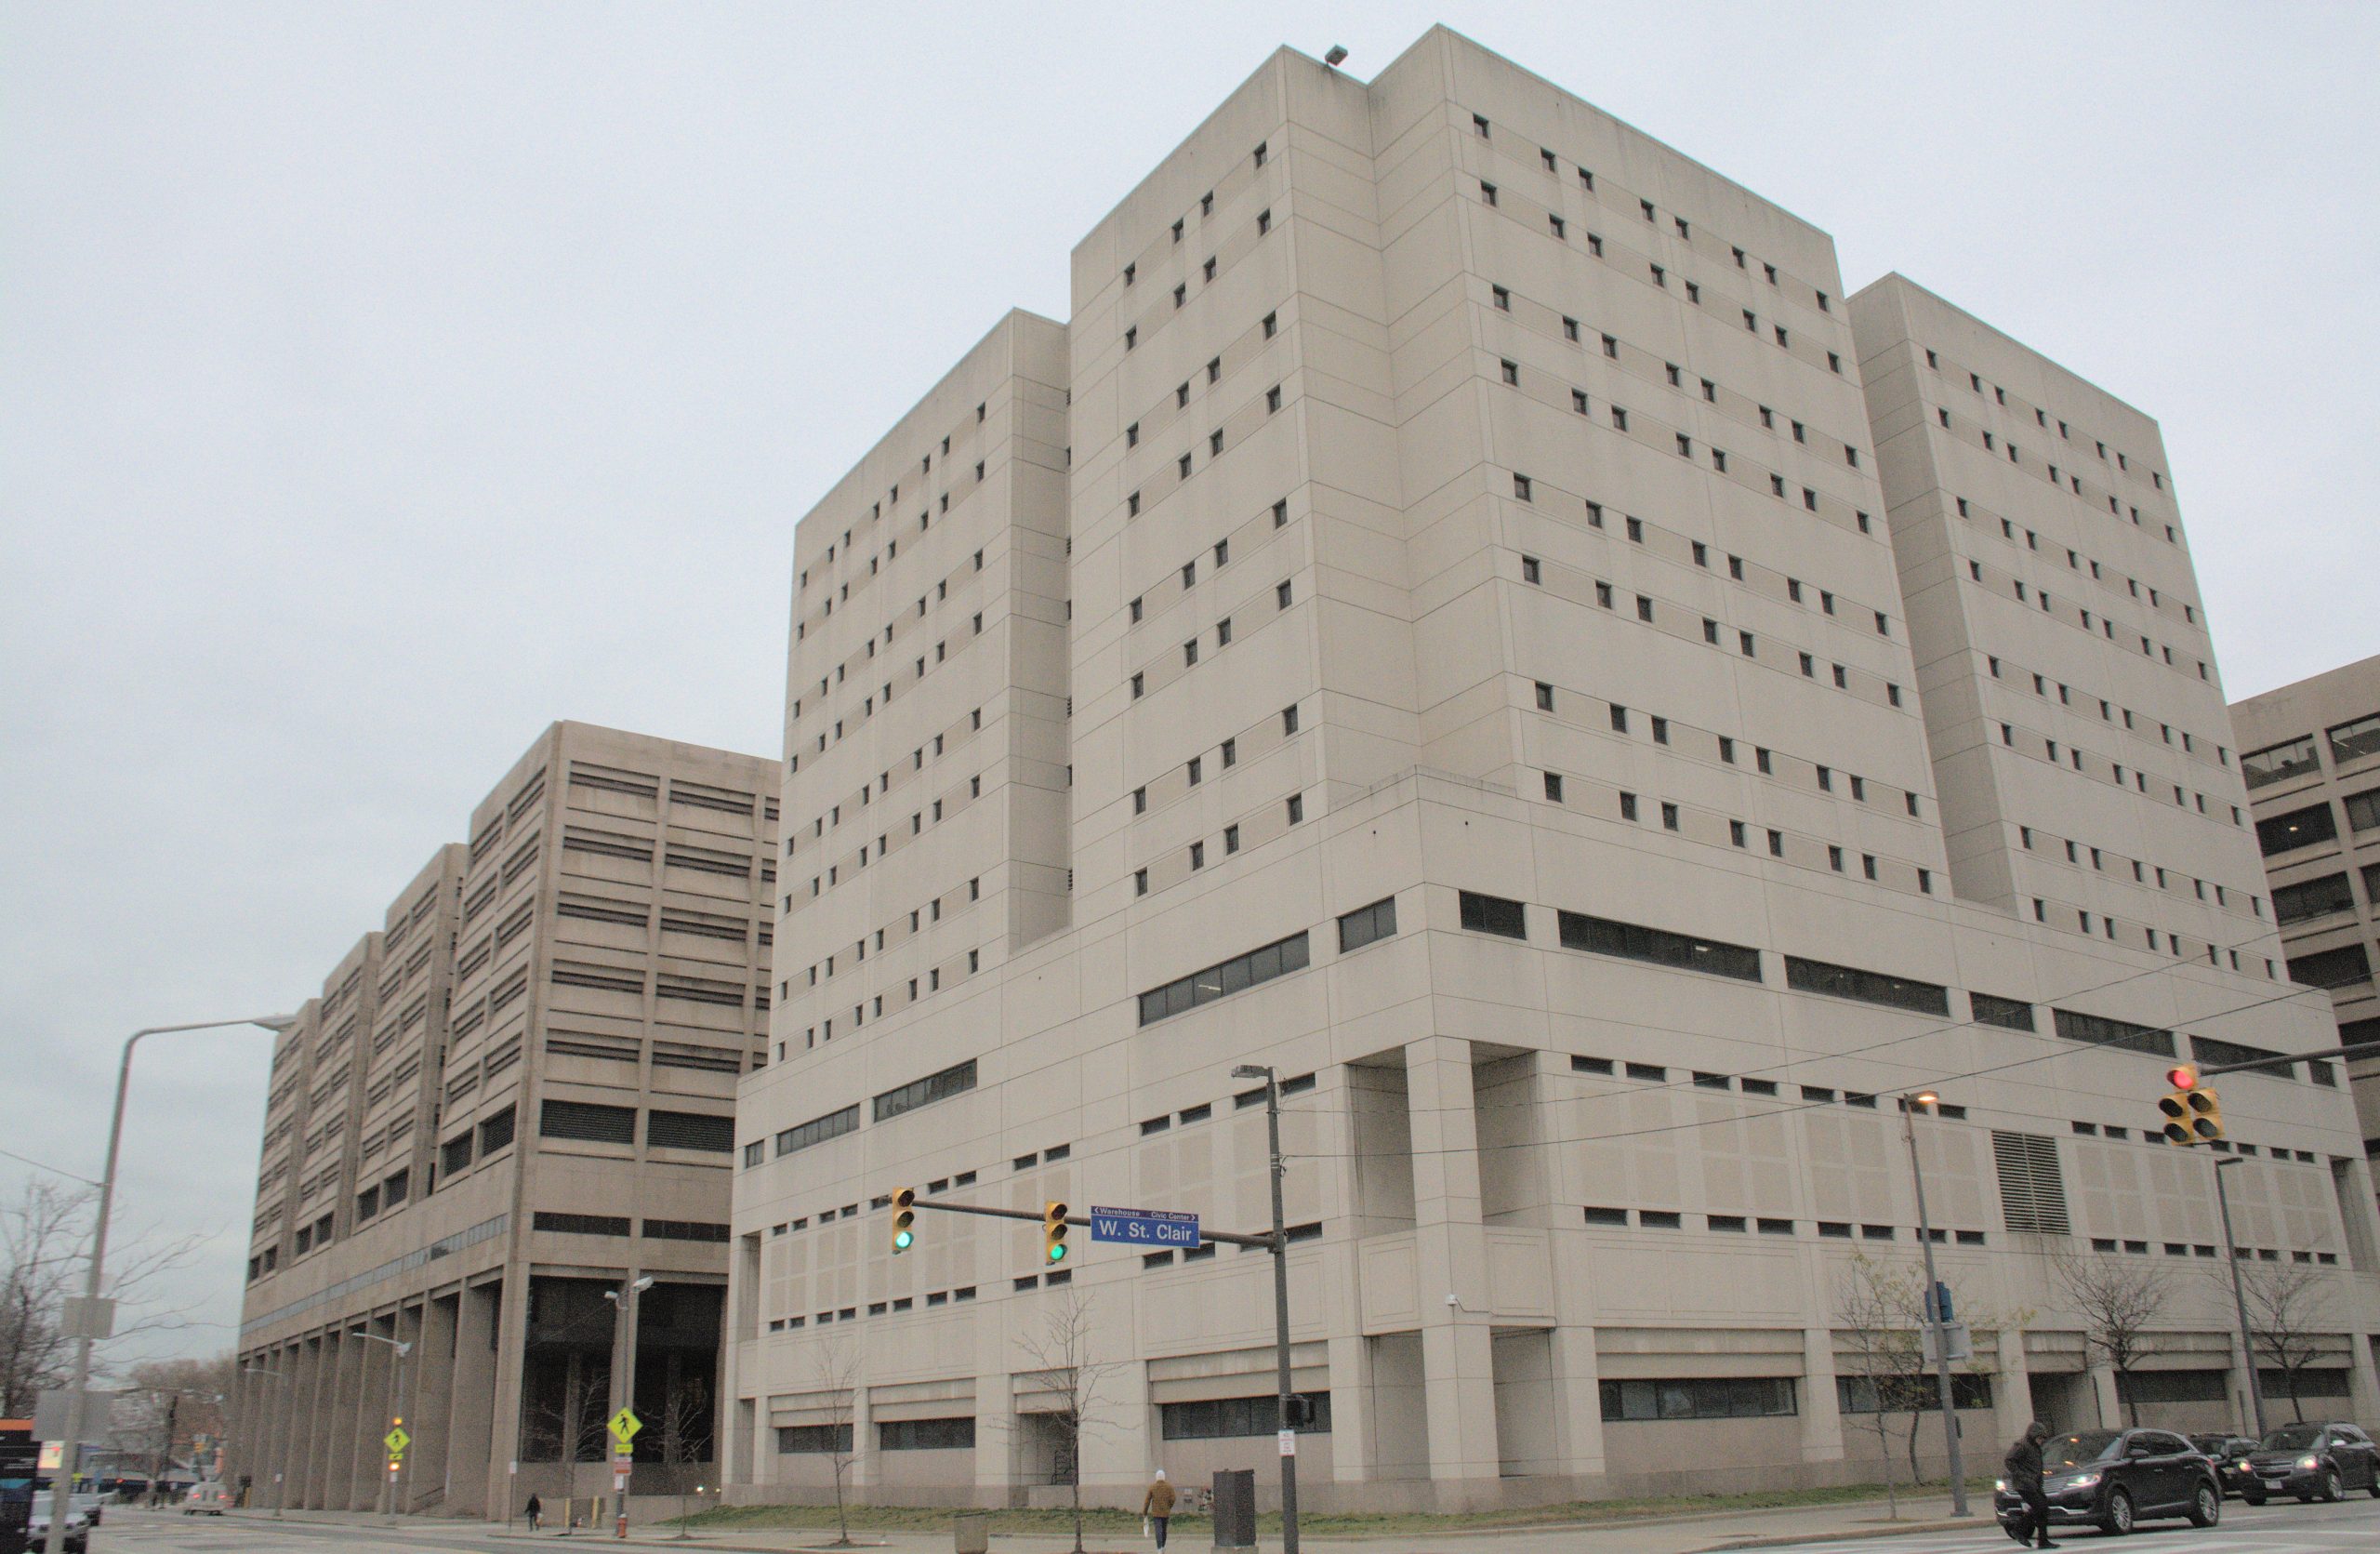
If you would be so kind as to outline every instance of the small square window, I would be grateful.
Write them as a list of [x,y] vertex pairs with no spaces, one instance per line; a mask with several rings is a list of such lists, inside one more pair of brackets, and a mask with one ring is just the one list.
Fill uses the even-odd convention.
[[1276,585],[1276,607],[1284,609],[1289,606],[1292,601],[1292,586],[1290,581],[1283,580]]
[[1524,555],[1521,559],[1521,576],[1524,582],[1531,584],[1541,583],[1541,566],[1538,558]]
[[1551,711],[1554,710],[1554,688],[1550,684],[1539,682],[1534,684],[1535,705],[1538,710]]
[[1543,788],[1544,795],[1547,800],[1557,804],[1563,801],[1563,777],[1558,774],[1547,771],[1543,776]]

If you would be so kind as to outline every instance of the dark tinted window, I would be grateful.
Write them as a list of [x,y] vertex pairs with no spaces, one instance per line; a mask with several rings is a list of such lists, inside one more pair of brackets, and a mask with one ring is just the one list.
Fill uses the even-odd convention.
[[1642,925],[1563,911],[1557,917],[1560,940],[1565,948],[1646,962],[1756,982],[1762,980],[1758,950]]
[[2080,1432],[2054,1437],[2042,1447],[2044,1468],[2055,1469],[2075,1467],[2096,1461],[2110,1452],[2122,1438],[2118,1432],[2101,1430]]
[[2330,807],[2325,804],[2288,812],[2259,820],[2256,828],[2260,848],[2265,855],[2270,856],[2332,840],[2336,836],[2336,830]]
[[1460,895],[1461,925],[1465,929],[1526,939],[1525,916],[1522,904],[1516,901],[1462,891]]

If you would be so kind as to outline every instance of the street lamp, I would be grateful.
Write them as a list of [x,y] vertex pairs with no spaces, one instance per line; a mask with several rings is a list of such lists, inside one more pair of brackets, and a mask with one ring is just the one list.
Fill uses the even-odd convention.
[[1299,1554],[1297,1475],[1292,1417],[1292,1377],[1284,1194],[1284,1166],[1280,1137],[1279,1090],[1276,1069],[1268,1065],[1240,1064],[1231,1071],[1234,1079],[1261,1079],[1263,1082],[1269,1136],[1273,1220],[1272,1242],[1276,1333],[1276,1428],[1284,1443],[1279,1459],[1282,1506],[1283,1554]]
[[2229,1262],[2243,1364],[2246,1374],[2254,1424],[2260,1441],[2267,1430],[2257,1364],[2245,1304],[2239,1250],[2235,1243],[2223,1169],[2241,1163],[2241,1156],[2230,1155],[2215,1160],[2214,1172],[2223,1229],[2226,1255]]
[[148,1036],[257,1025],[278,1034],[298,1023],[295,1016],[274,1015],[141,1029],[126,1040],[122,1050],[104,1169],[100,1182],[84,1293],[76,1326],[76,1350],[67,1407],[67,1435],[60,1468],[53,1482],[50,1526],[45,1554],[64,1554],[72,1484],[79,1456],[93,1344],[100,1321],[99,1313],[106,1240],[117,1167],[130,1067],[137,1044]]
[[1945,1315],[1942,1310],[1920,1162],[1914,1140],[1913,1119],[1920,1109],[1938,1108],[1939,1096],[1929,1089],[1903,1096],[1904,1134],[1912,1170],[1925,1281],[1924,1308],[1934,1340],[1938,1401],[1945,1428],[1953,1515],[1964,1519],[1968,1513],[1962,1448],[1949,1362]]
[[[265,1366],[250,1363],[241,1367],[242,1374],[268,1376],[285,1386],[287,1377],[284,1373]],[[282,1519],[284,1499],[282,1472],[276,1465],[274,1471],[274,1520]],[[264,1431],[254,1432],[260,1442],[267,1439]]]
[[[394,1351],[390,1372],[387,1415],[391,1420],[391,1431],[402,1426],[402,1415],[397,1413],[397,1406],[402,1391],[402,1361],[409,1353],[412,1344],[375,1334],[362,1326],[349,1331],[349,1336],[390,1346]],[[381,1494],[382,1511],[392,1526],[395,1521],[395,1482],[401,1459],[391,1453],[395,1459],[383,1478]],[[392,1331],[398,1319],[391,1317]]]
[[[632,1410],[633,1371],[635,1361],[635,1297],[654,1286],[654,1277],[646,1275],[629,1280],[623,1289],[605,1289],[603,1298],[614,1303],[620,1316],[615,1327],[613,1385],[614,1417],[623,1409]],[[627,1523],[626,1504],[629,1462],[628,1442],[622,1441],[615,1472],[615,1535],[625,1538]]]

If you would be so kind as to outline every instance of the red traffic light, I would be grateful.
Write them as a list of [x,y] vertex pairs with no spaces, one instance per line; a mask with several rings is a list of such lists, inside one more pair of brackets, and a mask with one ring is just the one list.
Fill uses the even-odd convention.
[[2198,1070],[2196,1066],[2185,1064],[2168,1070],[2167,1078],[2170,1084],[2179,1090],[2190,1090],[2198,1083]]

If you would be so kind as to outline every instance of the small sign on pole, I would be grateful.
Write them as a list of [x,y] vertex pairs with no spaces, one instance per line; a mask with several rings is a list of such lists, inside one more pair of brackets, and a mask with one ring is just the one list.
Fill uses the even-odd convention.
[[1093,1206],[1091,1211],[1091,1239],[1095,1242],[1117,1242],[1155,1248],[1196,1248],[1201,1244],[1199,1216],[1194,1213]]
[[1277,1432],[1279,1454],[1285,1458],[1296,1456],[1296,1431],[1289,1429],[1282,1429]]
[[1929,1325],[1923,1332],[1923,1358],[1929,1366],[1937,1362],[1937,1331],[1942,1335],[1947,1360],[1952,1362],[1968,1361],[1972,1356],[1970,1328],[1965,1322],[1948,1322],[1937,1328]]

